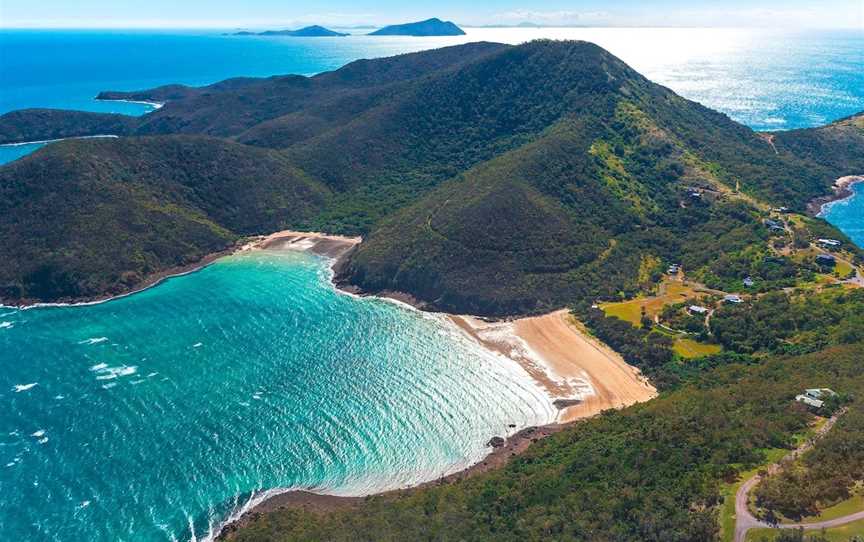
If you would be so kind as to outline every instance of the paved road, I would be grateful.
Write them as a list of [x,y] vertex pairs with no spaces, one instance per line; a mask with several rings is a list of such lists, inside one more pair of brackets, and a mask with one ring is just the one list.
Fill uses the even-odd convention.
[[[736,493],[735,508],[736,520],[734,542],[745,542],[747,532],[753,528],[773,528],[792,529],[803,528],[807,530],[829,528],[864,519],[864,510],[834,519],[809,523],[785,523],[772,525],[755,518],[750,512],[748,505],[749,492],[761,481],[761,476],[757,474],[742,484]],[[809,439],[796,449],[785,456],[777,463],[770,465],[766,470],[769,475],[778,471],[781,464],[795,458],[812,447],[818,439],[824,435],[833,426],[836,421],[846,410],[842,409],[836,413],[817,431],[813,438]]]

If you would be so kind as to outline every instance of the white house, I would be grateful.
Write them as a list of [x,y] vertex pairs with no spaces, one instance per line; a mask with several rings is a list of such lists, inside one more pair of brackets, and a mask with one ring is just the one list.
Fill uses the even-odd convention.
[[826,398],[837,395],[833,390],[826,388],[811,388],[809,389],[805,389],[804,393],[796,396],[795,400],[817,409],[822,407]]
[[693,314],[705,314],[710,311],[709,310],[708,308],[696,305],[691,305],[688,307],[688,311]]

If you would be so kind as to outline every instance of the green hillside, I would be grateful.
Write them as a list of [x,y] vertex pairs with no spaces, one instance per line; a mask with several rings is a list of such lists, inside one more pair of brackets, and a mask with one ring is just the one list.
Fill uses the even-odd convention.
[[0,257],[5,263],[0,269],[0,298],[15,300],[55,301],[121,293],[140,284],[149,274],[198,261],[207,254],[228,248],[243,235],[266,233],[291,226],[302,226],[320,207],[328,191],[291,166],[284,157],[275,152],[199,136],[170,136],[151,138],[125,138],[117,140],[70,140],[55,144],[0,169]]
[[[34,246],[28,265],[5,270],[5,298],[57,298],[56,288],[41,289],[31,267],[46,266],[89,286],[68,291],[69,297],[117,291],[117,278],[92,279],[106,270],[136,280],[182,261],[192,261],[232,236],[290,225],[365,236],[367,240],[343,267],[338,279],[371,290],[403,290],[441,309],[496,315],[529,313],[638,291],[660,270],[660,261],[679,261],[692,270],[708,268],[715,258],[773,242],[762,223],[769,204],[802,209],[811,198],[827,193],[834,179],[859,167],[864,130],[855,118],[818,129],[775,134],[774,147],[761,135],[645,79],[611,54],[590,43],[538,41],[519,46],[478,43],[349,64],[338,70],[311,77],[238,78],[196,89],[174,85],[132,93],[104,92],[102,98],[165,101],[163,108],[139,118],[71,112],[24,111],[0,116],[0,137],[27,139],[38,134],[80,135],[109,129],[136,134],[205,134],[223,139],[124,139],[53,146],[0,170],[4,191],[28,207],[10,207],[4,219],[9,246]],[[146,221],[152,250],[170,256],[109,259],[99,238],[67,224],[88,222],[90,200],[29,197],[36,170],[65,189],[90,179],[143,186],[153,198],[169,200],[184,216],[205,216],[222,242],[185,243],[182,226],[167,228],[154,215]],[[220,158],[220,172],[267,170],[267,187],[242,219],[239,214],[259,185],[239,175],[214,194],[190,197],[162,180],[183,184],[204,165],[215,147],[234,150]],[[122,215],[132,196],[107,190],[98,198],[100,207]],[[153,142],[181,141],[189,159],[159,155]],[[800,234],[843,237],[825,223],[810,221]],[[314,198],[294,197],[289,209],[282,194],[293,193],[299,178]],[[42,250],[45,236],[54,239],[51,251]],[[84,254],[103,254],[84,263]],[[289,173],[277,173],[271,161]]]
[[[792,399],[806,387],[831,387],[853,398],[864,393],[861,365],[863,297],[816,261],[815,237],[834,237],[844,243],[835,253],[847,270],[862,262],[862,252],[827,222],[802,215],[809,200],[829,193],[836,177],[864,173],[864,117],[860,114],[819,128],[760,134],[644,78],[611,54],[590,43],[538,41],[518,46],[478,43],[351,64],[315,77],[238,78],[199,88],[174,85],[136,92],[104,92],[100,98],[163,101],[165,107],[141,117],[29,109],[0,116],[0,142],[113,133],[123,138],[60,141],[0,168],[0,300],[7,303],[84,299],[130,291],[155,275],[233,246],[245,236],[292,228],[364,235],[364,240],[338,267],[336,281],[372,292],[401,290],[439,310],[490,316],[514,316],[570,307],[589,329],[648,375],[662,392],[658,399],[585,421],[537,443],[502,469],[441,487],[368,499],[354,508],[321,514],[292,508],[261,516],[227,537],[240,541],[323,540],[483,540],[716,541],[723,495],[740,470],[755,468],[805,433],[814,417]],[[655,295],[671,262],[682,264],[686,278],[700,283],[699,302],[714,307],[711,318],[687,314],[687,298],[655,305],[657,319],[634,312],[633,326],[592,303]],[[854,413],[827,448],[832,458],[864,436],[860,399],[850,403]],[[673,353],[679,338],[722,350],[721,354],[685,360]],[[862,477],[830,475],[841,495]],[[861,465],[860,446],[844,457],[844,464]],[[745,296],[741,304],[722,304],[726,291]],[[815,507],[823,497],[812,495],[806,506]]]

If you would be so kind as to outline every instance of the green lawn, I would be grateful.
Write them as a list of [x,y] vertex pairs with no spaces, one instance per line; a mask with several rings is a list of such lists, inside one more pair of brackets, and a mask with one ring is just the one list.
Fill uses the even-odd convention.
[[[823,535],[831,542],[848,542],[855,537],[864,537],[864,519],[841,526],[825,530]],[[772,541],[776,539],[778,533],[778,529],[753,529],[747,533],[746,542],[753,542]],[[819,534],[823,534],[819,530],[814,530],[810,533]]]
[[719,353],[723,348],[719,345],[715,344],[701,343],[689,338],[677,338],[673,346],[674,351],[683,358],[695,358]]
[[840,279],[844,279],[848,277],[853,271],[853,267],[847,262],[838,260],[835,267],[835,271]]
[[665,305],[681,302],[692,297],[700,297],[700,293],[690,286],[679,281],[667,280],[662,286],[664,294],[650,297],[640,296],[634,299],[622,302],[601,304],[601,308],[607,316],[614,317],[627,321],[637,327],[641,327],[641,318],[643,306],[647,315],[651,318],[660,313]]

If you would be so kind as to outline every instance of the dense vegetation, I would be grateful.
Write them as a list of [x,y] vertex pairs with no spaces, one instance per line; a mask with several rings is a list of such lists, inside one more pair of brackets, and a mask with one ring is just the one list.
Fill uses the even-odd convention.
[[0,144],[40,141],[45,141],[75,136],[112,135],[124,135],[131,134],[137,126],[137,120],[133,117],[118,114],[96,113],[43,109],[26,109],[0,115]]
[[753,495],[758,506],[766,510],[768,519],[777,518],[778,513],[788,518],[797,519],[815,515],[823,508],[850,498],[854,486],[864,479],[864,408],[857,402],[835,425],[830,432],[799,460],[787,465],[778,473],[762,481],[755,489]]
[[[772,287],[801,279],[801,267],[766,263],[757,256],[772,239],[760,223],[765,213],[750,197],[799,208],[814,195],[825,194],[834,178],[859,166],[857,148],[863,131],[854,118],[811,132],[776,135],[780,154],[761,136],[723,116],[653,84],[607,52],[587,42],[538,42],[518,46],[478,43],[352,64],[314,77],[235,78],[201,88],[173,85],[136,93],[104,92],[100,98],[165,101],[163,108],[139,118],[72,112],[23,111],[0,116],[0,138],[11,140],[112,131],[121,134],[203,134],[236,140],[253,156],[251,146],[276,149],[279,153],[256,151],[290,169],[281,188],[276,177],[267,182],[270,189],[292,193],[295,177],[314,183],[316,197],[291,214],[282,207],[284,200],[262,201],[244,229],[205,210],[213,224],[233,234],[261,231],[270,224],[295,225],[368,237],[340,273],[340,280],[371,290],[403,290],[438,308],[492,315],[538,312],[572,303],[614,298],[637,291],[659,271],[661,261],[680,261],[689,269],[703,269],[720,284],[742,277],[724,277],[719,271],[748,268]],[[116,280],[99,280],[81,289],[25,286],[46,277],[80,275],[87,265],[77,260],[88,254],[95,270],[103,263],[133,281],[175,262],[194,260],[218,243],[184,243],[175,231],[154,223],[147,249],[134,258],[104,263],[98,236],[74,234],[52,236],[75,249],[31,252],[36,261],[5,272],[5,298],[28,295],[93,292],[104,286],[115,292]],[[3,170],[4,191],[19,199],[32,171],[77,185],[94,175],[132,179],[188,215],[202,211],[196,202],[157,192],[163,185],[149,180],[164,176],[171,161],[143,151],[121,171],[100,164],[99,154],[119,155],[154,140],[126,139],[85,146],[47,149]],[[50,200],[34,198],[27,210],[13,207],[4,219],[9,238],[39,245],[27,236],[61,231],[69,220],[84,222],[91,210],[71,197],[62,212],[37,206]],[[240,208],[248,190],[237,183],[221,189],[217,199],[227,208]],[[835,140],[852,149],[826,155],[807,151],[809,139],[819,146]],[[109,192],[100,202],[101,212],[121,213],[128,201]],[[818,219],[803,228],[801,235],[843,236]],[[80,158],[60,161],[57,156],[92,152],[89,170],[80,167]],[[197,150],[186,144],[190,165],[199,164]],[[47,266],[52,271],[33,275],[33,267]],[[203,156],[212,140],[199,139]]]
[[230,247],[240,236],[269,232],[290,226],[303,226],[319,208],[328,191],[298,171],[277,152],[199,136],[174,136],[157,138],[133,138],[117,140],[70,140],[49,146],[37,154],[0,168],[0,260],[0,298],[50,301],[123,292],[141,283],[148,274],[195,262],[207,254]]
[[[714,540],[721,483],[763,460],[765,447],[787,447],[812,417],[791,399],[805,387],[830,387],[859,397],[864,390],[861,368],[864,296],[838,288],[809,294],[777,291],[811,279],[818,268],[780,252],[789,243],[807,248],[815,236],[849,240],[822,220],[798,218],[780,233],[765,227],[769,203],[801,210],[812,197],[825,194],[836,176],[861,172],[864,140],[861,116],[820,128],[775,134],[773,141],[647,80],[597,46],[580,42],[536,42],[516,47],[481,43],[353,64],[315,77],[240,78],[197,89],[175,85],[134,93],[106,92],[101,98],[164,101],[166,106],[139,119],[72,112],[25,111],[0,116],[0,137],[8,141],[113,132],[135,137],[60,142],[0,168],[0,298],[5,301],[58,300],[122,292],[141,284],[145,277],[231,246],[244,236],[293,227],[364,235],[366,239],[340,269],[338,279],[372,291],[402,290],[441,309],[487,315],[532,313],[570,305],[591,330],[649,375],[664,392],[658,400],[594,418],[537,443],[501,470],[450,485],[369,500],[359,508],[322,515],[291,509],[264,516],[233,536],[238,540],[328,539],[577,540]],[[711,331],[725,352],[684,364],[673,355],[670,339],[648,320],[639,328],[590,307],[597,301],[624,299],[653,286],[671,261],[714,287],[744,292],[743,277],[756,279],[749,302],[720,307],[711,320]],[[860,458],[828,440],[813,456],[847,465],[859,479]],[[823,471],[808,463],[800,473],[770,482],[783,490]],[[696,333],[708,333],[701,320],[670,312],[665,317]],[[836,433],[842,442],[857,442],[857,414]],[[768,484],[763,501],[791,509]],[[838,498],[819,485],[809,502]]]
[[715,313],[711,321],[711,327],[715,338],[729,350],[745,353],[764,352],[787,353],[800,353],[820,350],[830,344],[849,344],[864,341],[864,289],[851,290],[835,289],[818,294],[808,293],[788,294],[782,291],[769,293],[750,302],[738,305],[725,305]]

